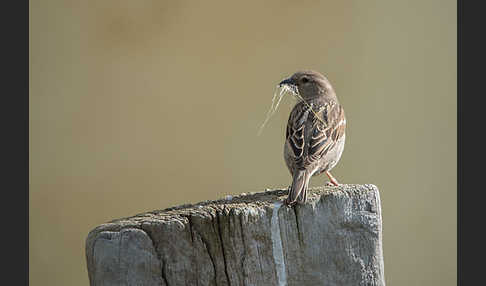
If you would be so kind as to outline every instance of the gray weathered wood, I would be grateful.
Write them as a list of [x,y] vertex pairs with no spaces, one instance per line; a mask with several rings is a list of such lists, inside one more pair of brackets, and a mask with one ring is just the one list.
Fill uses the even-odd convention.
[[91,285],[300,285],[384,285],[381,208],[378,189],[373,185],[344,185],[311,189],[307,204],[290,207],[281,204],[286,195],[287,190],[276,190],[240,195],[221,200],[204,202],[140,214],[101,225],[90,232],[86,242],[87,267]]

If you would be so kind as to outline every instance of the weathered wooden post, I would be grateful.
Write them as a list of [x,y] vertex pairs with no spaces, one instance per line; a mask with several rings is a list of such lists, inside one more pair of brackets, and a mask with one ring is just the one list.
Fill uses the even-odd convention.
[[208,201],[140,214],[133,217],[116,220],[99,226],[89,233],[86,243],[86,253],[89,278],[91,286],[110,285],[297,285],[385,285],[382,246],[382,223],[379,190],[373,185],[343,185],[336,187],[311,188],[307,204],[288,207],[282,204],[287,190],[277,190],[246,194],[215,201]]

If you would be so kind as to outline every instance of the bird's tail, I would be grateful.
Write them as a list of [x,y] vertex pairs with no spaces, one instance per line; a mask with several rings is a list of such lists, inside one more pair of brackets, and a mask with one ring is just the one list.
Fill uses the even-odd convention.
[[293,180],[292,184],[289,189],[288,197],[285,202],[286,204],[291,205],[297,203],[305,203],[307,196],[307,190],[310,178],[310,174],[305,170],[297,170],[293,175]]

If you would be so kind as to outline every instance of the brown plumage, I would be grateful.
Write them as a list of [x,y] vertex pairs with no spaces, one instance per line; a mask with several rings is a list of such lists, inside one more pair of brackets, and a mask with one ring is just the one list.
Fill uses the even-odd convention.
[[287,166],[293,178],[289,191],[288,197],[284,202],[289,205],[297,203],[302,203],[306,201],[308,184],[311,177],[325,172],[333,185],[338,185],[337,181],[329,172],[339,161],[344,147],[346,122],[343,108],[339,103],[332,87],[327,78],[315,71],[299,71],[280,83],[280,86],[287,85],[300,99],[290,113],[286,131],[286,139],[284,147],[284,158]]

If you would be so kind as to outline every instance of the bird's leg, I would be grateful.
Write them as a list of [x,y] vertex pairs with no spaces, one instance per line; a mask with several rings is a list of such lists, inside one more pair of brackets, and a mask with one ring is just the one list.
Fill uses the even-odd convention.
[[[290,207],[291,206],[296,203],[294,202],[290,202],[288,197],[284,200],[284,204]],[[291,186],[288,187],[288,192],[290,192]]]
[[325,173],[328,177],[330,179],[330,183],[335,186],[338,186],[339,184],[337,180],[333,177],[329,171],[325,171]]

